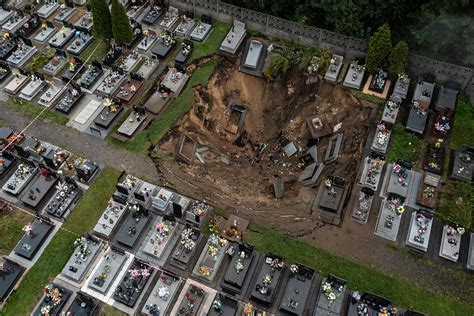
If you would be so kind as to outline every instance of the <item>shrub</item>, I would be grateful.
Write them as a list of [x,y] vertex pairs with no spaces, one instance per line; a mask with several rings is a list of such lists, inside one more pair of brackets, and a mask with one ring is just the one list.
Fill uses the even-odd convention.
[[392,50],[390,54],[388,59],[390,64],[389,69],[389,76],[392,81],[400,74],[405,72],[408,62],[408,57],[409,51],[407,43],[401,40]]
[[389,54],[392,47],[391,40],[391,33],[390,28],[388,24],[384,24],[369,38],[367,55],[366,56],[366,61],[367,71],[370,73],[374,73],[384,60]]

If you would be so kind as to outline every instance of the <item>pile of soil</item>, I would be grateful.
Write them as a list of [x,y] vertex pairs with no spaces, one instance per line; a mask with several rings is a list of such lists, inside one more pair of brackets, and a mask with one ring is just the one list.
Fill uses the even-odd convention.
[[[204,186],[206,181],[219,190],[218,195],[225,196],[237,205],[247,206],[251,209],[258,207],[260,212],[264,212],[264,207],[268,206],[273,215],[293,213],[295,217],[307,215],[310,211],[310,205],[316,193],[315,188],[329,175],[344,177],[350,184],[354,182],[358,165],[368,133],[371,117],[374,113],[373,108],[360,102],[345,88],[322,80],[308,81],[306,76],[297,68],[290,70],[284,77],[270,81],[243,73],[238,71],[239,61],[235,59],[221,58],[215,72],[206,86],[195,87],[195,101],[191,111],[183,118],[180,127],[160,147],[161,151],[171,153],[175,151],[180,134],[185,134],[197,141],[198,147],[206,147],[210,150],[204,157],[204,164],[195,158],[191,165],[183,165],[181,169],[195,179],[202,179]],[[339,128],[337,132],[345,134],[338,161],[328,165],[314,187],[303,187],[296,181],[285,183],[285,195],[280,201],[273,198],[273,181],[276,177],[297,179],[304,167],[300,159],[306,152],[311,136],[306,123],[307,116],[324,113],[331,128]],[[247,109],[244,126],[238,134],[229,131],[229,118],[235,123],[235,117],[230,118],[229,104],[242,105]],[[296,145],[298,152],[289,158],[284,155],[281,146],[282,140],[291,141]],[[319,160],[323,160],[330,136],[319,139],[318,150]],[[235,142],[243,133],[246,141],[243,147],[236,146]],[[221,153],[229,157],[230,166],[221,162]],[[277,222],[280,216],[272,216]],[[291,211],[286,207],[292,205]]]

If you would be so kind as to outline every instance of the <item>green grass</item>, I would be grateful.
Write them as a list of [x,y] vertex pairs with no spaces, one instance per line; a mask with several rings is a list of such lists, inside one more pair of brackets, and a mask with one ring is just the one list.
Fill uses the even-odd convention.
[[446,222],[452,222],[462,226],[468,230],[472,227],[473,219],[473,215],[472,211],[474,208],[474,188],[470,183],[449,181],[448,184],[442,186],[442,191],[439,206],[437,210],[437,214],[440,219]]
[[[101,40],[94,39],[94,41],[89,45],[87,49],[83,51],[80,55],[80,59],[84,62],[91,56],[88,62],[90,63],[95,60],[96,60],[100,61],[106,54],[108,50],[108,45],[105,41]],[[94,52],[95,47],[98,47],[96,51]]]
[[[19,109],[24,112],[32,116],[36,116],[45,109],[42,106],[34,104],[30,102],[16,99],[12,97],[10,97],[7,102],[8,107]],[[51,121],[60,125],[64,125],[68,122],[68,118],[64,115],[50,109],[47,109],[41,114],[40,119],[47,122]]]
[[361,91],[353,89],[350,89],[351,93],[358,99],[360,100],[364,100],[378,105],[384,105],[385,100],[376,96],[366,94]]
[[219,21],[215,21],[214,28],[208,36],[208,38],[202,43],[194,43],[193,51],[190,60],[193,61],[197,59],[215,54],[217,49],[219,48],[221,43],[224,39],[230,29],[230,24]]
[[91,230],[103,212],[111,195],[114,193],[116,184],[120,173],[118,170],[107,167],[105,167],[89,188],[76,206],[63,227],[79,235]]
[[333,274],[348,280],[348,287],[354,290],[372,292],[390,299],[397,305],[410,308],[433,315],[474,315],[474,308],[462,304],[452,297],[438,295],[398,279],[387,276],[377,270],[360,265],[317,248],[297,239],[282,234],[273,229],[264,227],[260,225],[252,224],[251,230],[246,236],[246,241],[254,245],[255,249],[261,252],[271,252],[283,256],[292,263],[298,262],[312,267],[321,275]]
[[32,221],[34,218],[33,216],[27,213],[15,208],[13,208],[10,212],[6,213],[2,213],[0,216],[0,231],[2,236],[0,239],[0,255],[7,255],[11,252],[23,235],[22,229],[27,223]]
[[50,60],[54,55],[54,51],[53,50],[49,50],[44,54],[38,55],[33,57],[31,61],[31,62],[26,65],[26,69],[31,72],[34,71],[41,72],[43,68]]
[[100,316],[126,316],[129,315],[109,305],[106,305],[104,304],[101,309],[99,313]]
[[420,160],[421,142],[419,138],[412,134],[406,131],[403,125],[399,123],[396,123],[392,131],[389,150],[388,153],[388,162],[394,162],[400,158],[408,160],[414,162],[414,163]]
[[144,152],[149,148],[151,144],[157,143],[174,125],[177,121],[180,118],[191,109],[194,99],[193,87],[206,84],[213,73],[217,62],[215,61],[211,61],[196,69],[196,70],[189,80],[186,86],[178,97],[169,104],[168,104],[164,110],[150,125],[147,130],[141,131],[130,141],[122,143],[121,146],[126,149],[137,152]]
[[469,97],[465,95],[461,95],[458,99],[456,106],[454,118],[454,126],[452,131],[451,142],[451,148],[455,149],[459,148],[462,144],[466,144],[474,147],[474,109],[473,105],[469,101]]
[[29,315],[37,303],[42,294],[42,289],[60,273],[74,250],[73,242],[78,237],[66,231],[60,230],[53,238],[35,265],[29,270],[16,291],[11,296],[1,311],[0,315],[5,316]]

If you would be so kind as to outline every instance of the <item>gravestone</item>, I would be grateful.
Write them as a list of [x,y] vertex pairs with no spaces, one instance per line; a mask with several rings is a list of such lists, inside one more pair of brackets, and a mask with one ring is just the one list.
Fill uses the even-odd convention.
[[70,315],[81,316],[94,316],[98,315],[100,307],[94,298],[82,293],[77,293],[75,298],[67,310],[66,314],[70,313]]
[[173,302],[181,283],[180,277],[169,272],[163,271],[159,278],[146,301],[142,309],[142,313],[149,315],[157,315],[156,311],[159,311],[160,315],[166,315],[166,314],[172,305],[172,301]]
[[191,33],[190,36],[191,39],[200,42],[206,41],[205,40],[210,33],[212,29],[212,25],[201,20]]
[[4,257],[0,257],[0,280],[2,280],[0,283],[0,303],[3,303],[7,298],[21,277],[25,270],[25,268],[18,264]]
[[61,273],[65,277],[74,281],[75,282],[80,283],[85,276],[91,266],[94,262],[96,257],[101,249],[101,243],[97,240],[90,238],[79,238],[75,243],[76,247],[72,255],[64,267]]
[[61,312],[68,300],[72,293],[68,290],[55,284],[51,283],[44,289],[44,293],[38,304],[34,310],[31,314],[31,316],[43,316],[44,314],[43,309],[49,309],[48,316],[57,316],[61,315]]
[[108,290],[118,274],[122,270],[123,266],[128,257],[124,252],[120,252],[116,250],[110,249],[102,258],[97,264],[97,268],[94,273],[90,278],[87,286],[92,289],[100,293],[105,294]]
[[3,186],[2,190],[14,196],[19,195],[28,184],[31,181],[38,171],[38,168],[26,163],[21,163],[17,168],[14,173],[7,181]]
[[215,298],[212,305],[207,314],[207,316],[233,315],[237,315],[237,314],[239,307],[239,302],[236,300],[222,293],[218,293]]
[[[115,240],[122,245],[131,248],[133,248],[147,226],[152,217],[145,209],[138,205],[129,205],[128,209],[129,213],[127,217],[115,236]],[[138,208],[138,211],[134,211],[134,210]]]
[[417,210],[419,211],[414,211],[411,215],[410,223],[406,240],[406,245],[416,249],[424,253],[428,250],[429,242],[433,221],[434,214],[428,211],[424,210]]
[[113,296],[116,301],[124,304],[129,307],[134,307],[150,278],[154,270],[154,268],[138,260],[134,260],[128,268],[126,273],[123,279],[117,287],[114,292]]
[[303,315],[311,287],[314,277],[314,270],[308,267],[298,264],[290,266],[290,276],[285,286],[283,294],[280,302],[279,309],[283,311],[288,312],[294,315]]
[[18,243],[13,251],[16,254],[28,260],[33,260],[35,256],[42,246],[43,244],[54,229],[54,224],[41,219],[35,219],[32,225],[33,228],[30,234],[26,233]]
[[378,315],[384,309],[391,311],[392,306],[389,300],[374,294],[368,293],[360,293],[356,291],[352,295],[350,302],[348,311],[346,316],[371,315]]
[[178,268],[182,270],[186,270],[191,262],[198,247],[198,245],[202,238],[200,230],[187,225],[181,233],[179,240],[172,253],[171,257],[169,261],[171,265]]
[[276,297],[282,277],[282,273],[284,269],[284,262],[283,258],[269,253],[264,258],[263,264],[260,268],[260,270],[256,279],[256,282],[251,293],[251,298],[268,306],[272,305]]
[[207,283],[211,283],[215,277],[224,258],[228,245],[228,241],[223,238],[219,238],[217,235],[211,234],[208,241],[206,245],[202,251],[200,256],[192,272],[193,276]]
[[206,293],[203,289],[194,285],[190,285],[186,291],[185,296],[181,300],[177,311],[177,315],[182,316],[199,316],[199,310],[205,299]]
[[[329,315],[331,316],[340,315],[345,298],[345,294],[347,289],[346,281],[333,275],[328,276],[323,278],[320,288],[316,304],[316,309],[313,316],[325,316]],[[329,296],[332,293],[337,297],[333,300],[329,300]],[[326,291],[323,289],[327,288]]]
[[107,238],[111,237],[117,225],[120,221],[126,209],[126,206],[115,201],[110,199],[106,208],[104,212],[98,221],[93,230],[98,234]]

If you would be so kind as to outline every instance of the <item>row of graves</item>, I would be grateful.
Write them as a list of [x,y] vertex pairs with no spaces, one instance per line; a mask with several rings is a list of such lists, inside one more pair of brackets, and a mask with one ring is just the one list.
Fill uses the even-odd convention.
[[[400,108],[408,95],[410,79],[406,74],[400,74],[394,86],[392,95],[386,100],[381,121],[376,124],[373,139],[368,142],[368,153],[361,166],[353,200],[351,220],[367,226],[371,212],[377,212],[374,205],[378,205],[377,198],[382,198],[375,226],[375,235],[396,242],[402,240],[411,251],[423,256],[439,257],[455,262],[466,262],[467,269],[472,269],[474,241],[464,234],[464,228],[452,223],[442,223],[435,216],[441,188],[441,177],[445,165],[446,151],[441,143],[448,135],[458,92],[453,84],[449,83],[441,87],[435,107],[436,112],[430,136],[436,141],[428,143],[421,172],[414,170],[411,162],[400,159],[392,164],[385,161],[393,126],[396,123]],[[420,134],[424,133],[429,107],[434,89],[434,76],[423,75],[416,85],[408,116],[407,130]],[[450,178],[457,180],[472,182],[472,158],[473,149],[465,145],[454,153]],[[419,104],[424,104],[425,111],[423,116],[419,110]],[[466,246],[461,249],[461,238]]]
[[0,161],[0,208],[9,208],[13,205],[35,214],[35,219],[23,227],[24,235],[10,254],[0,259],[0,304],[4,302],[19,282],[24,272],[33,266],[67,217],[72,213],[76,204],[100,171],[100,166],[92,161],[78,157],[64,149],[43,141],[16,132],[3,126],[0,130],[0,144],[1,148]]
[[[352,292],[347,288],[346,281],[334,275],[320,276],[312,268],[299,264],[288,264],[284,258],[271,253],[262,254],[243,241],[249,221],[231,215],[221,229],[215,219],[210,219],[210,236],[203,231],[213,208],[204,202],[191,199],[164,187],[159,187],[130,175],[123,175],[93,232],[85,234],[74,242],[75,250],[62,271],[51,283],[45,286],[43,295],[38,302],[32,315],[59,315],[63,312],[80,315],[97,315],[102,304],[110,305],[129,314],[160,315],[347,315],[369,315],[381,313],[388,315],[424,315],[420,313],[397,308],[388,299],[369,293]],[[14,263],[3,259],[7,272],[15,269]]]

